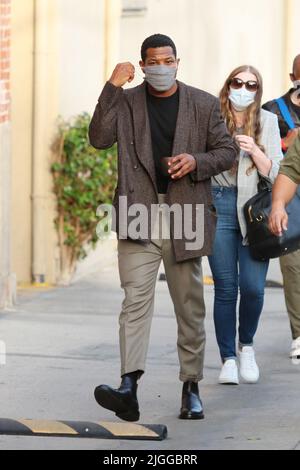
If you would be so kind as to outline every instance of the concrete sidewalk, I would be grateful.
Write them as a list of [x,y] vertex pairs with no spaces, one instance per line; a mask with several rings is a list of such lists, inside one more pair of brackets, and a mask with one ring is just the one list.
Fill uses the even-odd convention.
[[[139,387],[139,395],[141,411],[141,424],[167,424],[169,431],[169,439],[160,443],[143,442],[11,437],[0,436],[0,449],[114,449],[118,450],[137,449],[158,449],[162,451],[176,449],[300,449],[300,367],[293,366],[288,357],[291,340],[282,289],[267,290],[266,303],[256,343],[258,359],[261,369],[261,381],[256,385],[241,384],[238,388],[217,385],[220,363],[216,345],[212,319],[213,287],[206,287],[208,341],[207,346],[205,378],[201,386],[201,395],[205,405],[206,419],[202,422],[184,422],[177,419],[180,406],[181,386],[178,380],[178,363],[176,347],[176,322],[165,282],[160,282],[157,286],[156,304],[148,362],[148,369]],[[103,383],[119,386],[118,318],[122,298],[117,271],[116,256],[111,263],[66,289],[56,289],[43,292],[25,291],[20,294],[19,303],[14,311],[0,313],[0,340],[5,341],[7,349],[7,365],[0,367],[0,417],[15,419],[19,418],[96,421],[118,421],[111,413],[99,408],[93,397],[94,386]]]

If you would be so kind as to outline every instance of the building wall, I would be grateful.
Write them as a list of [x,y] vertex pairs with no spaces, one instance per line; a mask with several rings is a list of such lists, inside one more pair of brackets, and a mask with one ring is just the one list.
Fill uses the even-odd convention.
[[10,118],[10,55],[11,33],[11,0],[0,0],[0,124],[8,122]]
[[[86,4],[79,0],[11,0],[12,6],[11,77],[12,105],[12,183],[11,187],[12,203],[12,265],[19,283],[30,283],[33,277],[36,282],[56,283],[59,276],[59,255],[56,232],[54,224],[56,202],[52,189],[52,177],[50,170],[52,159],[51,146],[57,130],[58,117],[70,118],[80,112],[92,112],[105,80],[107,56],[111,54],[112,46],[110,42],[110,51],[106,51],[106,38],[111,27],[106,22],[107,18],[112,22],[112,3],[107,0],[89,0]],[[115,0],[113,5],[119,19],[119,11],[115,8],[120,0]]]
[[58,113],[64,117],[68,118],[84,111],[90,111],[94,108],[104,80],[104,58],[105,54],[104,41],[105,15],[105,4],[104,0],[88,0],[88,2],[82,2],[82,0],[60,0],[58,4],[58,16],[59,20],[58,31],[60,48],[59,46],[58,68],[57,66],[59,99],[58,106]]
[[10,92],[10,51],[11,29],[11,4],[10,0],[0,0],[0,308],[10,305],[15,297],[15,278],[11,272],[11,265],[10,226],[10,220],[11,208],[10,193],[11,171],[11,139],[10,106],[11,95]]
[[[230,69],[247,62],[259,67],[265,79],[265,100],[280,95],[289,86],[288,77],[293,57],[299,52],[299,34],[300,0],[253,0],[249,4],[234,0],[171,0],[87,0],[0,0],[1,55],[0,60],[0,245],[0,277],[7,279],[14,279],[8,274],[15,271],[19,282],[30,282],[33,274],[43,274],[47,283],[57,282],[59,260],[56,234],[53,222],[55,215],[55,200],[52,190],[52,178],[49,170],[52,156],[50,148],[56,129],[58,115],[68,118],[84,111],[92,113],[105,80],[110,76],[117,62],[131,60],[137,67],[137,77],[132,87],[144,79],[138,68],[141,44],[145,37],[156,32],[162,32],[174,37],[181,60],[179,79],[217,95]],[[121,18],[121,5],[125,12]]]
[[[299,29],[300,9],[300,0],[285,0],[285,8],[286,36],[286,54],[285,59],[286,71],[291,72],[292,70],[292,61],[294,57],[300,53]],[[290,81],[287,73],[285,76],[286,80],[286,88],[290,87]]]
[[12,0],[12,40],[11,65],[12,111],[12,183],[11,192],[13,210],[11,215],[12,227],[11,233],[12,241],[12,270],[17,273],[17,277],[24,282],[30,282],[31,278],[32,234],[32,141],[33,129],[32,125],[33,111],[33,54],[34,32],[34,0],[20,1]]
[[[139,51],[142,41],[150,34],[160,32],[171,36],[176,43],[181,61],[179,75],[180,79],[194,86],[202,88],[214,94],[218,93],[231,70],[240,65],[247,63],[253,64],[260,70],[264,78],[266,100],[278,95],[286,90],[288,73],[295,49],[299,48],[299,0],[254,0],[249,3],[238,0],[213,0],[209,2],[202,0],[145,0],[148,9],[144,15],[123,16],[121,24],[121,61],[131,60],[137,67],[140,59]],[[287,48],[288,24],[294,32],[289,32],[294,47]],[[288,20],[287,2],[294,19]],[[138,71],[135,85],[141,80],[141,75]]]

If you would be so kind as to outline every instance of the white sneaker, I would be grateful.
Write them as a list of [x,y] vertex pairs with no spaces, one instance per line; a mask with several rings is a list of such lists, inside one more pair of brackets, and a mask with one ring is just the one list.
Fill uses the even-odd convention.
[[239,385],[238,369],[236,361],[234,359],[230,360],[226,360],[224,364],[221,371],[219,379],[219,384],[235,385]]
[[250,383],[257,383],[259,379],[260,374],[258,366],[255,359],[255,353],[253,347],[246,346],[239,352],[240,362],[240,372],[241,376],[245,382]]
[[290,357],[296,365],[299,365],[300,363],[300,337],[297,338],[297,339],[292,342]]

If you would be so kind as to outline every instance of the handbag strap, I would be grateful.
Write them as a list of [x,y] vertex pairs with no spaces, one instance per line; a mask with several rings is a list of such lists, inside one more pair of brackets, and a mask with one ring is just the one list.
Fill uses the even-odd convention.
[[282,116],[289,127],[290,130],[292,130],[296,128],[295,124],[292,117],[287,105],[284,99],[282,97],[278,99],[276,99],[276,102],[282,115]]
[[272,191],[273,185],[271,180],[269,177],[265,176],[260,173],[258,173],[259,179],[257,189],[258,187],[258,192],[261,192],[266,190],[271,191]]

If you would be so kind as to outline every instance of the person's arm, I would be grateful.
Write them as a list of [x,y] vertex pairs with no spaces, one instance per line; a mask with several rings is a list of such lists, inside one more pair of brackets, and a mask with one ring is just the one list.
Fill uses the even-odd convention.
[[289,130],[288,134],[282,140],[282,148],[285,153],[291,146],[292,146],[299,135],[299,128],[294,129],[290,130]]
[[273,188],[272,209],[270,216],[269,223],[269,227],[272,233],[278,236],[282,236],[283,231],[286,231],[288,227],[288,215],[285,208],[293,198],[296,193],[298,185],[287,176],[283,174],[280,174],[277,179]]
[[229,134],[223,119],[222,119],[220,111],[219,101],[216,99],[210,116],[207,141],[208,153],[203,153],[183,154],[175,156],[169,163],[170,167],[169,173],[172,179],[178,180],[189,174],[193,182],[198,182],[209,179],[213,176],[223,172],[232,168],[238,152],[238,148]]
[[196,162],[196,169],[191,174],[192,179],[197,182],[206,180],[212,177],[232,168],[237,157],[239,151],[238,147],[230,135],[221,114],[219,101],[216,100],[212,109],[209,122],[207,142],[207,152],[192,154]]
[[98,102],[91,122],[89,128],[89,139],[92,146],[98,149],[106,149],[112,147],[117,140],[117,119],[119,103],[123,93],[123,85],[128,82],[130,83],[134,78],[135,69],[133,65],[129,63],[125,63],[117,65],[109,81],[105,85]]
[[273,183],[278,175],[280,164],[283,158],[281,147],[281,139],[277,116],[274,114],[270,114],[266,123],[263,128],[263,132],[265,133],[264,152],[257,145],[252,137],[244,136],[237,136],[236,138],[241,148],[250,155],[258,171],[261,175],[269,177]]
[[287,230],[288,216],[285,210],[286,205],[291,201],[295,194],[298,186],[300,183],[300,135],[296,140],[284,159],[281,164],[279,174],[273,189],[273,204],[269,224],[270,230],[276,235],[281,236],[284,229]]
[[91,145],[97,149],[106,149],[113,146],[117,139],[117,111],[120,97],[123,91],[122,88],[117,88],[109,82],[107,82],[104,87],[93,115],[89,128],[89,140]]
[[255,165],[259,173],[260,173],[265,176],[269,176],[272,167],[272,163],[271,161],[263,151],[255,144],[254,145],[253,152],[251,153],[241,146],[241,150],[242,149],[246,151],[250,154]]

